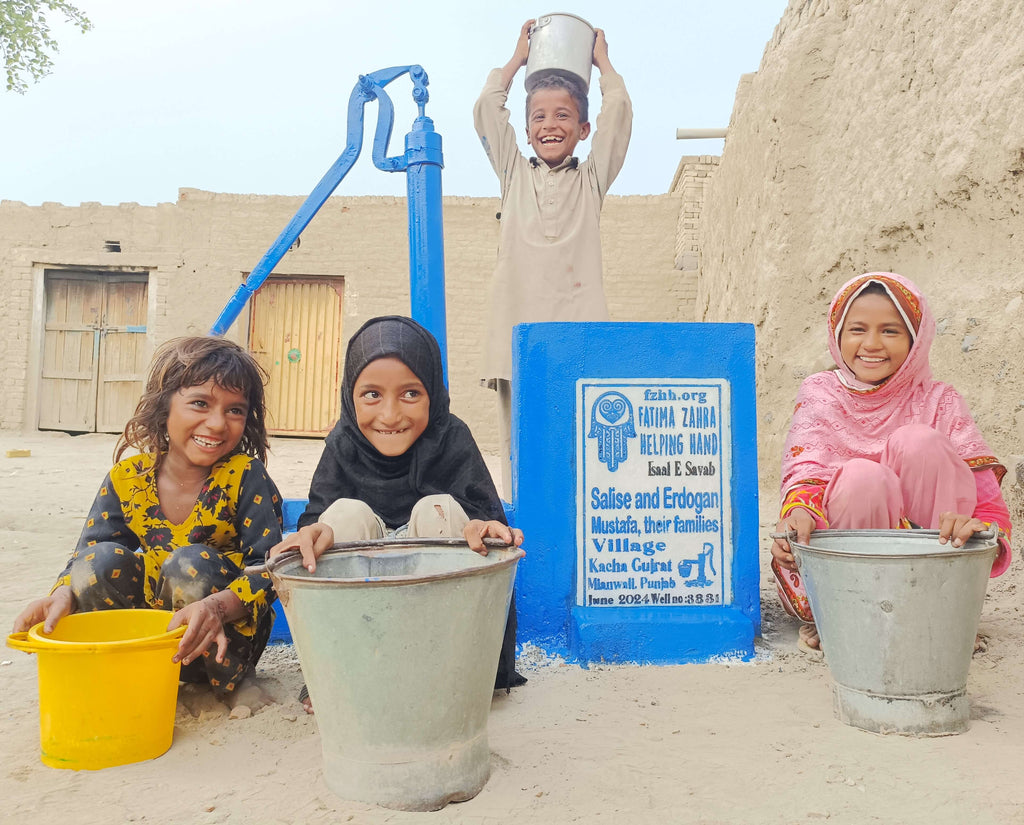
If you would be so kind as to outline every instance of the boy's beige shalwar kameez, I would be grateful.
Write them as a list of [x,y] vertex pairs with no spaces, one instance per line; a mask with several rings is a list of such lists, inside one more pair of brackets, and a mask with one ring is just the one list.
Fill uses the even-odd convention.
[[632,107],[621,76],[611,71],[601,75],[602,104],[589,157],[582,163],[571,157],[555,168],[520,153],[506,104],[507,91],[502,85],[500,68],[492,71],[474,108],[474,124],[501,184],[501,225],[497,264],[490,292],[490,331],[486,345],[482,378],[493,385],[493,379],[511,379],[511,332],[513,325],[524,322],[609,320],[602,282],[600,211],[605,194],[623,164],[631,133]]
[[492,71],[474,108],[474,125],[501,184],[501,222],[497,264],[490,290],[489,333],[484,352],[482,381],[499,392],[499,425],[503,462],[503,496],[511,498],[510,429],[511,332],[514,325],[525,322],[578,321],[607,321],[608,314],[602,281],[600,213],[605,194],[623,165],[631,133],[632,109],[622,76],[608,70],[600,76],[602,103],[589,157],[581,163],[573,156],[553,168],[535,158],[526,158],[519,150],[506,104],[507,90],[502,83],[500,68]]

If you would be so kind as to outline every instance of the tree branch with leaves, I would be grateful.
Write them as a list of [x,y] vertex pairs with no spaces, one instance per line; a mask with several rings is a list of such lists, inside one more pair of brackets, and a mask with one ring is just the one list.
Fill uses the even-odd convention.
[[37,82],[52,72],[53,63],[49,53],[59,52],[58,44],[52,36],[47,14],[61,13],[65,20],[84,33],[90,30],[93,24],[76,6],[65,0],[0,0],[0,54],[3,58],[7,90],[23,94],[28,90],[28,81]]

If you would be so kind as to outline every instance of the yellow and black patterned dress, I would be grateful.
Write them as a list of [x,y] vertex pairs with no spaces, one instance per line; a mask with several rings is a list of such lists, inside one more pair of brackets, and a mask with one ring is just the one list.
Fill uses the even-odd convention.
[[257,661],[269,637],[272,603],[276,597],[267,573],[245,574],[242,568],[264,562],[268,550],[281,540],[281,496],[261,461],[246,455],[232,455],[213,466],[189,516],[178,525],[165,516],[159,501],[152,455],[137,455],[114,465],[96,496],[79,542],[57,584],[70,585],[79,610],[146,607],[175,610],[219,590],[231,589],[248,609],[248,615],[225,626],[230,646],[222,664],[209,654],[182,668],[182,678],[188,681],[208,680],[218,692],[231,691]]

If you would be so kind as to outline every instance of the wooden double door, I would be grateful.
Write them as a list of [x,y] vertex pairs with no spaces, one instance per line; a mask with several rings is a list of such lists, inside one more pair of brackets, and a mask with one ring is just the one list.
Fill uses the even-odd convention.
[[141,395],[147,364],[146,331],[148,299],[148,275],[62,270],[45,272],[45,328],[39,399],[39,428],[83,432],[120,432],[133,413]]
[[[38,428],[82,432],[120,432],[133,413],[141,395],[148,365],[147,335],[148,279],[146,274],[53,270],[45,273],[45,330],[39,398]],[[266,391],[268,431],[284,435],[325,435],[339,416],[343,278],[269,279],[253,298],[248,347],[270,376]]]

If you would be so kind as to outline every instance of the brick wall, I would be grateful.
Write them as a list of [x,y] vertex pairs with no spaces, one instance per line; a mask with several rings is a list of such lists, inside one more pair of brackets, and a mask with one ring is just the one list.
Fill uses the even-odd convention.
[[[685,156],[681,158],[670,192],[680,197],[680,201],[675,232],[674,266],[680,272],[678,289],[680,301],[693,307],[696,301],[699,277],[703,267],[699,235],[700,221],[705,199],[719,163],[718,156]],[[685,320],[697,320],[691,314]]]
[[[0,429],[35,428],[34,403],[42,338],[42,272],[50,267],[150,273],[149,349],[175,335],[206,333],[225,303],[301,205],[303,197],[222,194],[182,188],[177,203],[153,206],[84,204],[72,207],[49,203],[36,207],[0,200],[0,309],[6,322],[0,334],[0,371],[6,391],[0,399]],[[403,197],[332,197],[304,231],[299,247],[289,252],[274,271],[275,276],[335,276],[344,278],[344,339],[374,314],[409,314],[407,213]],[[487,286],[494,267],[498,237],[498,198],[445,197],[444,212],[449,364],[453,411],[468,422],[484,450],[493,450],[497,440],[493,393],[479,386],[477,370],[487,322]],[[691,321],[693,294],[676,268],[675,235],[682,193],[653,196],[607,197],[602,218],[602,247],[611,319],[619,321]],[[244,343],[248,317],[245,310],[227,336]],[[107,241],[119,241],[121,252],[107,252]]]

